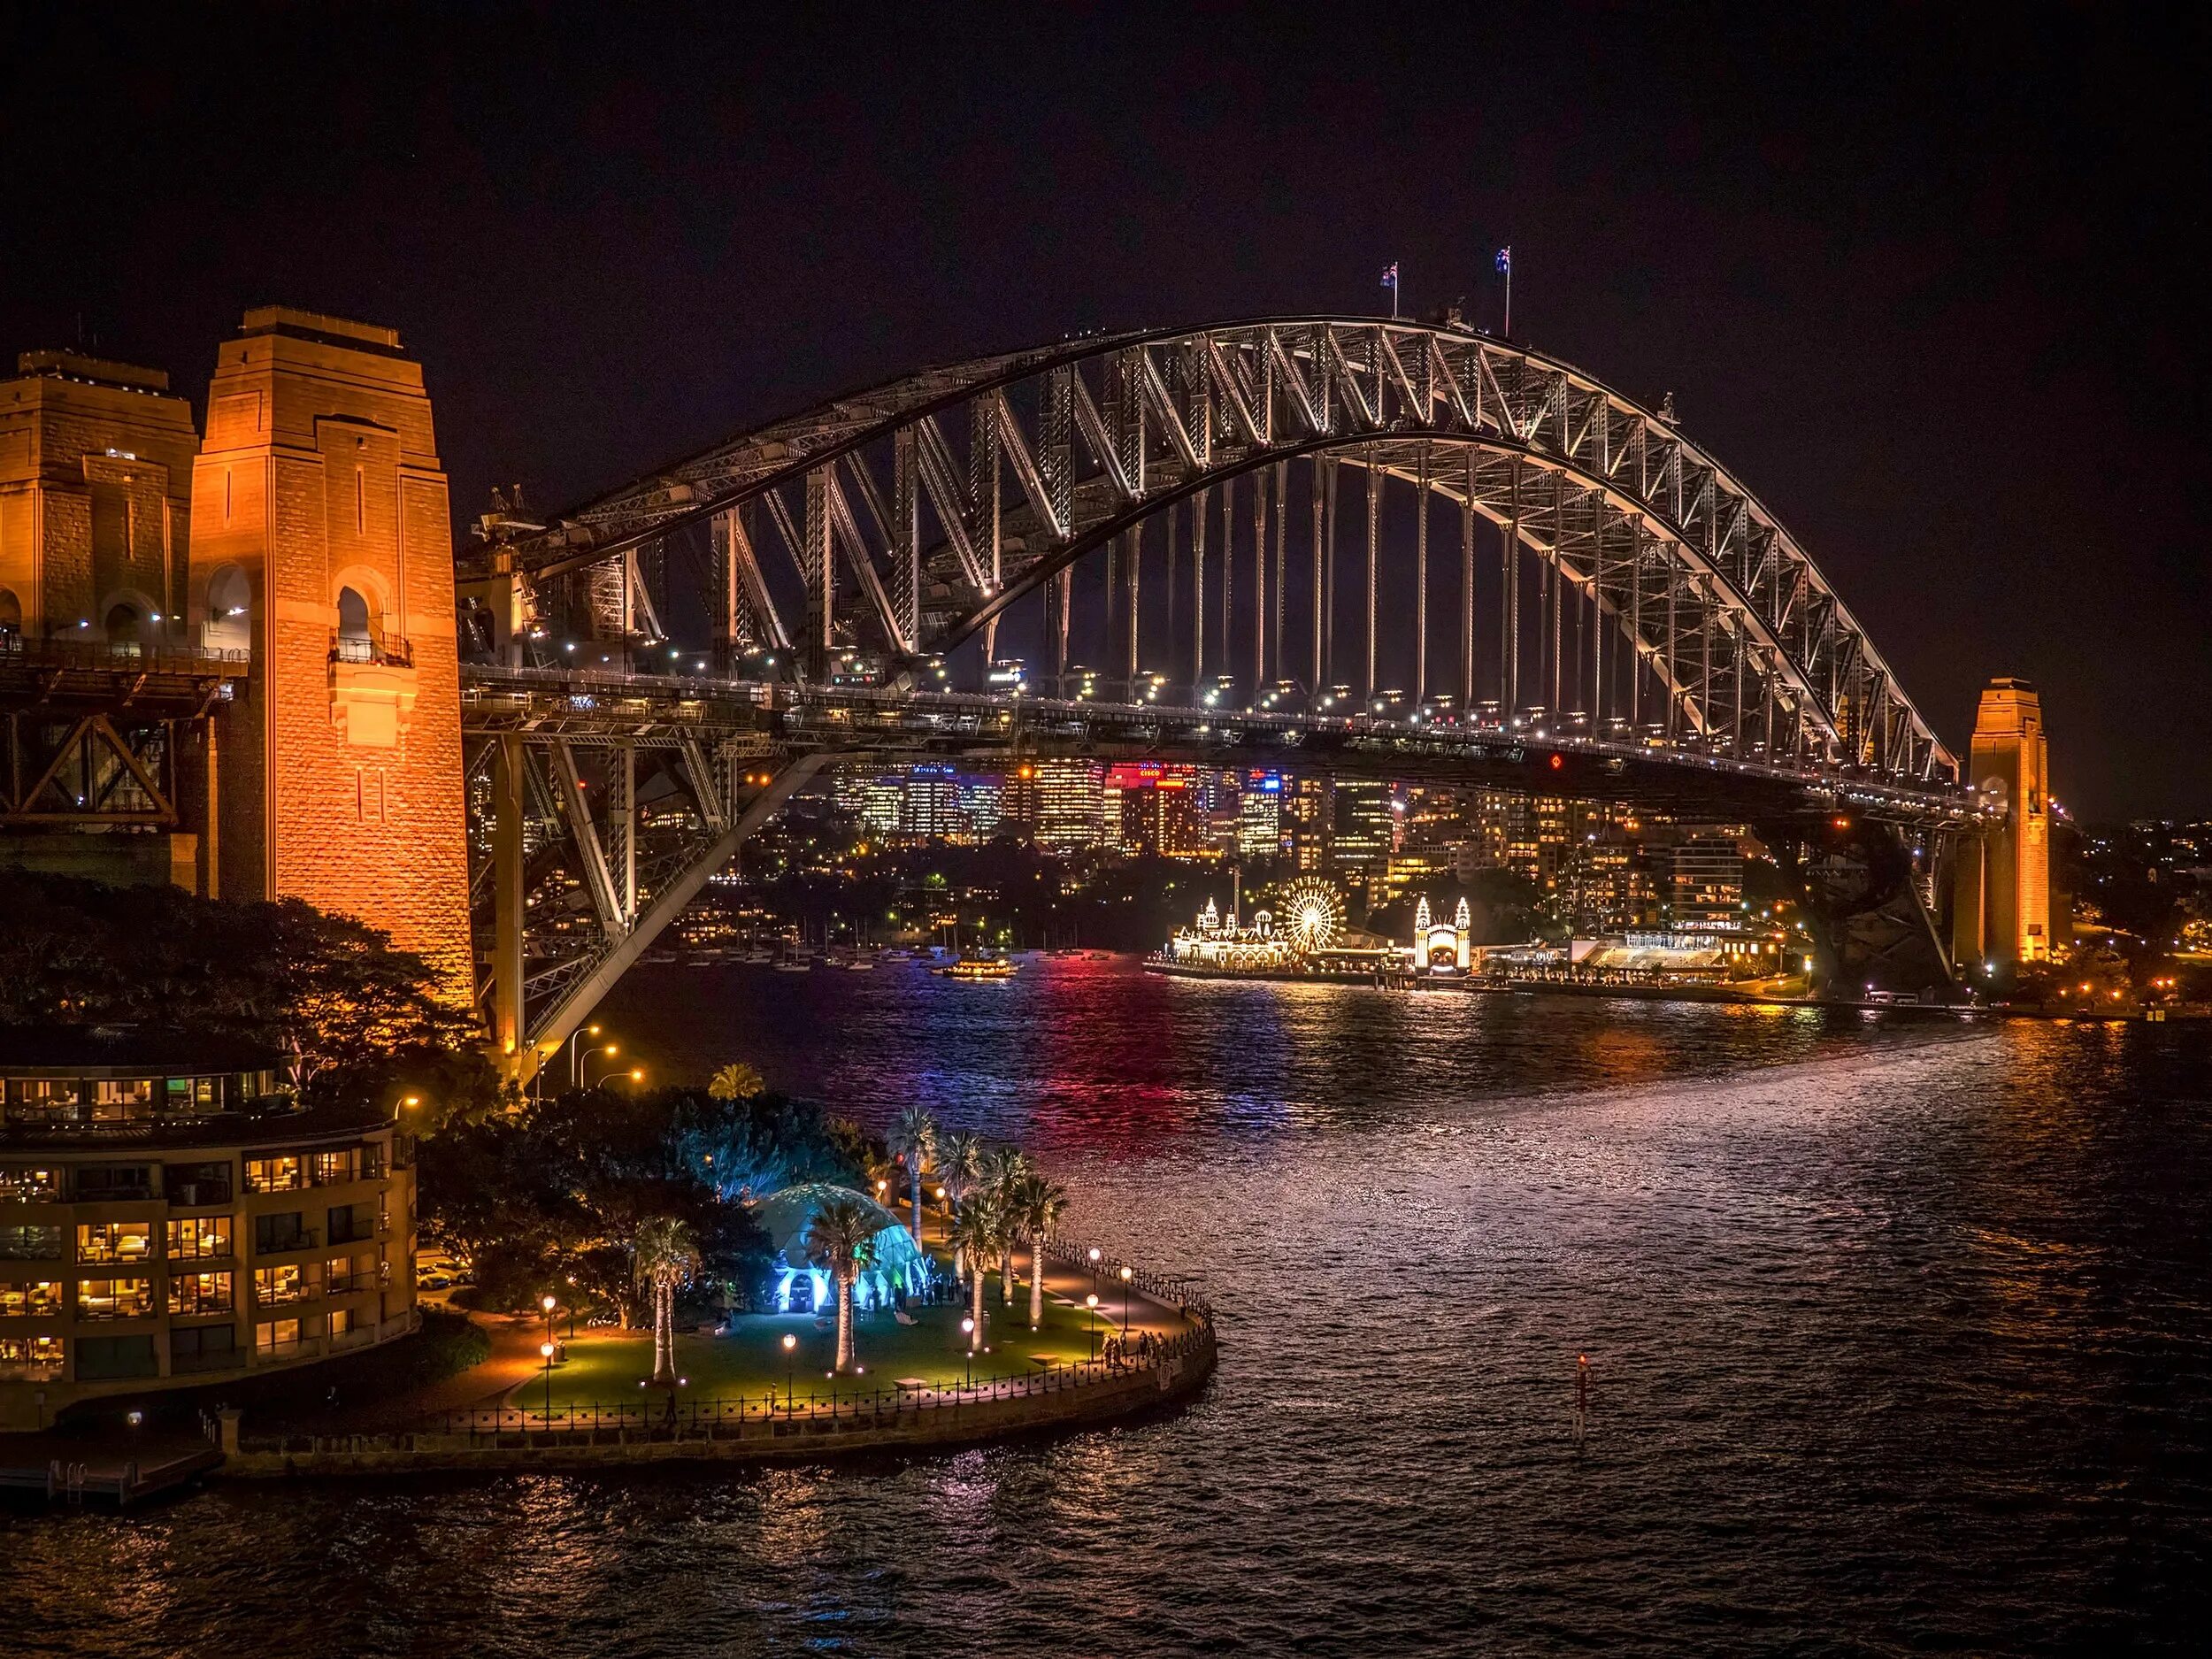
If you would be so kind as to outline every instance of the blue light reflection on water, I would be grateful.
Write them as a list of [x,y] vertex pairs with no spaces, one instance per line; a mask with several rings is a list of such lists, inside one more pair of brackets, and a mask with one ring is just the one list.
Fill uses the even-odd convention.
[[[157,1651],[169,1628],[211,1649],[341,1644],[360,1653],[1147,1652],[1615,1651],[2191,1650],[2212,1578],[2212,1322],[2205,1270],[2212,1200],[2212,1043],[2178,1029],[1921,1025],[1811,1013],[1164,981],[1100,961],[1057,959],[1009,986],[958,986],[918,973],[641,975],[602,1016],[659,1074],[695,1074],[737,1056],[880,1123],[918,1095],[957,1123],[1029,1143],[1076,1192],[1078,1231],[1207,1278],[1228,1333],[1221,1376],[1192,1411],[1111,1432],[849,1470],[220,1491],[118,1525],[97,1517],[12,1526],[6,1547],[34,1600],[30,1651]],[[1587,1442],[1570,1433],[1574,1355],[1590,1353],[1597,1382]]]

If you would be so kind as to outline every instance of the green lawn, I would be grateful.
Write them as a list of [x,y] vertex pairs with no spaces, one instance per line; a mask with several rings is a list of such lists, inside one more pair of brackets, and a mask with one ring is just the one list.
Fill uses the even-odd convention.
[[[781,1398],[787,1371],[782,1340],[787,1333],[799,1338],[790,1368],[802,1402],[810,1389],[826,1394],[835,1354],[835,1328],[818,1329],[812,1314],[744,1316],[730,1336],[679,1334],[674,1340],[677,1369],[688,1381],[684,1393],[694,1400],[760,1398],[772,1391]],[[968,1373],[964,1340],[958,1326],[967,1310],[963,1304],[911,1308],[916,1325],[900,1325],[887,1310],[856,1314],[855,1343],[862,1376],[838,1379],[837,1391],[891,1386],[900,1379],[918,1378],[933,1386],[959,1384]],[[985,1288],[987,1350],[974,1356],[974,1379],[1038,1374],[1033,1356],[1048,1356],[1057,1366],[1093,1356],[1087,1310],[1046,1300],[1043,1328],[1029,1331],[1027,1286],[1018,1283],[1016,1304],[1002,1308],[995,1274]],[[551,1379],[554,1406],[632,1403],[642,1399],[653,1361],[650,1330],[627,1333],[579,1333]],[[542,1371],[512,1394],[511,1403],[526,1410],[542,1405],[545,1384]],[[1097,1324],[1100,1342],[1114,1326],[1102,1308]]]

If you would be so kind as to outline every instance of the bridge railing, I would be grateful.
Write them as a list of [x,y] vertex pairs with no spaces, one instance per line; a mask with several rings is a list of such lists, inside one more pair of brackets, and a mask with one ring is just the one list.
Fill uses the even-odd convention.
[[163,644],[150,646],[126,641],[27,637],[18,634],[0,634],[0,666],[55,667],[76,670],[164,673],[242,675],[250,668],[250,653],[244,649],[214,649],[182,645]]
[[1443,751],[1495,753],[1524,747],[1748,778],[1782,778],[1839,797],[1925,804],[1932,796],[1967,818],[1985,811],[1973,792],[1941,779],[1906,780],[1838,764],[1713,753],[1693,742],[1644,741],[1571,732],[1539,732],[1502,726],[1417,723],[1363,713],[1340,715],[992,694],[853,686],[830,687],[602,670],[472,665],[467,672],[472,684],[563,692],[574,698],[641,696],[733,700],[767,710],[867,711],[894,722],[931,713],[1020,719],[1025,723],[1104,722],[1128,727],[1202,725],[1230,730],[1268,732],[1291,737],[1326,733],[1397,745],[1432,745]]

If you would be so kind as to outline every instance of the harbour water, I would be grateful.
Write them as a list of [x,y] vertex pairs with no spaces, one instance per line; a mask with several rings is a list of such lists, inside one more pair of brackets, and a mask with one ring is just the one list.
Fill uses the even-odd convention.
[[[1032,1149],[1077,1194],[1071,1230],[1202,1277],[1223,1317],[1222,1370],[1195,1408],[1104,1432],[840,1469],[212,1489],[144,1514],[0,1517],[17,1653],[634,1654],[1796,1653],[2202,1651],[2212,1594],[2212,1034],[2177,1027],[1913,1024],[1873,1014],[1513,996],[1425,997],[1339,986],[1174,980],[1101,958],[1052,958],[1005,984],[962,984],[902,966],[864,975],[658,967],[633,976],[601,1018],[657,1076],[701,1076],[732,1057],[879,1124],[907,1102]],[[1585,1354],[1594,1379],[1578,1435],[1575,1368]]]

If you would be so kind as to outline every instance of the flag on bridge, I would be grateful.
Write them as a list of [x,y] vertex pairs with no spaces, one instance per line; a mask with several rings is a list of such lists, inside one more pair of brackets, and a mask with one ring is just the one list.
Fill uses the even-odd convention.
[[1381,285],[1393,293],[1393,309],[1392,315],[1394,319],[1398,316],[1400,280],[1398,263],[1394,261],[1382,273]]
[[1502,274],[1509,274],[1511,268],[1511,250],[1509,245],[1500,249],[1495,255],[1495,269]]

